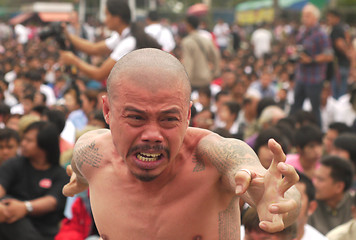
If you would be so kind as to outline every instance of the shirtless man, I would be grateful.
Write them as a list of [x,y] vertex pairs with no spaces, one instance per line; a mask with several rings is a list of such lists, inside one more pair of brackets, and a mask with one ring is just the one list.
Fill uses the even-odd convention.
[[108,95],[103,97],[103,111],[106,121],[112,130],[99,130],[90,132],[82,136],[76,144],[72,164],[67,173],[72,174],[70,182],[64,187],[63,192],[66,196],[71,196],[89,187],[91,205],[95,221],[102,239],[118,240],[133,239],[168,240],[235,240],[240,238],[240,211],[238,205],[240,197],[257,208],[260,219],[260,227],[264,230],[271,232],[279,231],[293,222],[299,214],[300,195],[293,185],[299,180],[293,167],[284,163],[285,156],[281,148],[274,140],[270,140],[269,146],[274,154],[274,159],[269,169],[265,170],[251,148],[239,140],[223,138],[207,130],[189,127],[190,113],[190,83],[184,68],[176,58],[160,50],[150,49],[140,49],[129,53],[115,64],[107,83]]

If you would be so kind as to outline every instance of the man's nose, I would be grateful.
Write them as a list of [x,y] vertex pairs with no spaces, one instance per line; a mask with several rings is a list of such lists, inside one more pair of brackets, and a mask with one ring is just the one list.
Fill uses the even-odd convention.
[[142,141],[147,142],[158,143],[163,142],[163,136],[162,136],[160,127],[156,124],[151,124],[146,127],[146,128],[143,132],[141,137]]

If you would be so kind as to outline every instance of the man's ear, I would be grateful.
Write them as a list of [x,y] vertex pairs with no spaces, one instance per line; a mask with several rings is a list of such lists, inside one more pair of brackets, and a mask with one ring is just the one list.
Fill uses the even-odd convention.
[[188,123],[188,127],[191,119],[191,110],[193,103],[194,102],[190,101],[189,105],[188,116],[188,120],[187,118]]
[[313,200],[309,202],[308,210],[307,212],[308,216],[311,216],[314,212],[316,209],[318,205],[317,201],[315,200]]
[[102,96],[103,106],[103,115],[105,119],[105,121],[109,126],[110,120],[110,111],[109,100],[107,94],[106,94]]
[[336,194],[342,194],[344,192],[345,184],[344,182],[340,181],[334,181],[333,188],[335,191],[336,189]]

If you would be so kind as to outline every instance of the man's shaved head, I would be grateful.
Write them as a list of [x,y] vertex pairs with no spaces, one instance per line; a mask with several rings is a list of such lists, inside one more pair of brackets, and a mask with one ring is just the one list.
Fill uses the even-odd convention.
[[[190,81],[184,68],[180,61],[172,55],[161,50],[150,48],[145,48],[130,52],[119,60],[114,66],[107,80],[107,87],[109,98],[115,88],[112,86],[120,86],[123,82],[138,84],[136,85],[146,89],[154,91],[154,89],[161,88],[172,88],[181,87],[186,95],[188,103],[190,100],[190,91],[191,93]],[[165,78],[156,78],[153,76],[168,76]]]

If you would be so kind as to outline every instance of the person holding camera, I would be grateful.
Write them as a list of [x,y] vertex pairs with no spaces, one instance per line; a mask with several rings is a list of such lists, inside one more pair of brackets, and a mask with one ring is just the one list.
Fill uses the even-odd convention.
[[106,15],[105,24],[109,30],[113,31],[113,34],[107,39],[94,43],[79,37],[73,34],[66,33],[67,38],[71,44],[75,49],[83,52],[89,55],[98,55],[111,54],[100,66],[91,65],[78,57],[71,51],[60,51],[60,59],[63,64],[68,65],[74,65],[87,76],[98,81],[105,81],[116,62],[122,57],[135,49],[147,47],[158,48],[162,47],[151,37],[144,32],[144,29],[133,23],[131,23],[131,12],[127,2],[123,0],[107,0],[105,12]]
[[295,76],[294,99],[294,103],[291,108],[290,114],[292,115],[302,108],[305,99],[309,97],[312,107],[312,111],[317,119],[319,126],[321,126],[320,101],[321,92],[323,87],[323,82],[326,78],[326,74],[327,62],[333,61],[333,53],[329,37],[322,29],[319,24],[320,12],[316,6],[312,4],[306,4],[302,11],[302,16],[301,20],[303,25],[300,30],[296,38],[298,52],[298,56]]

